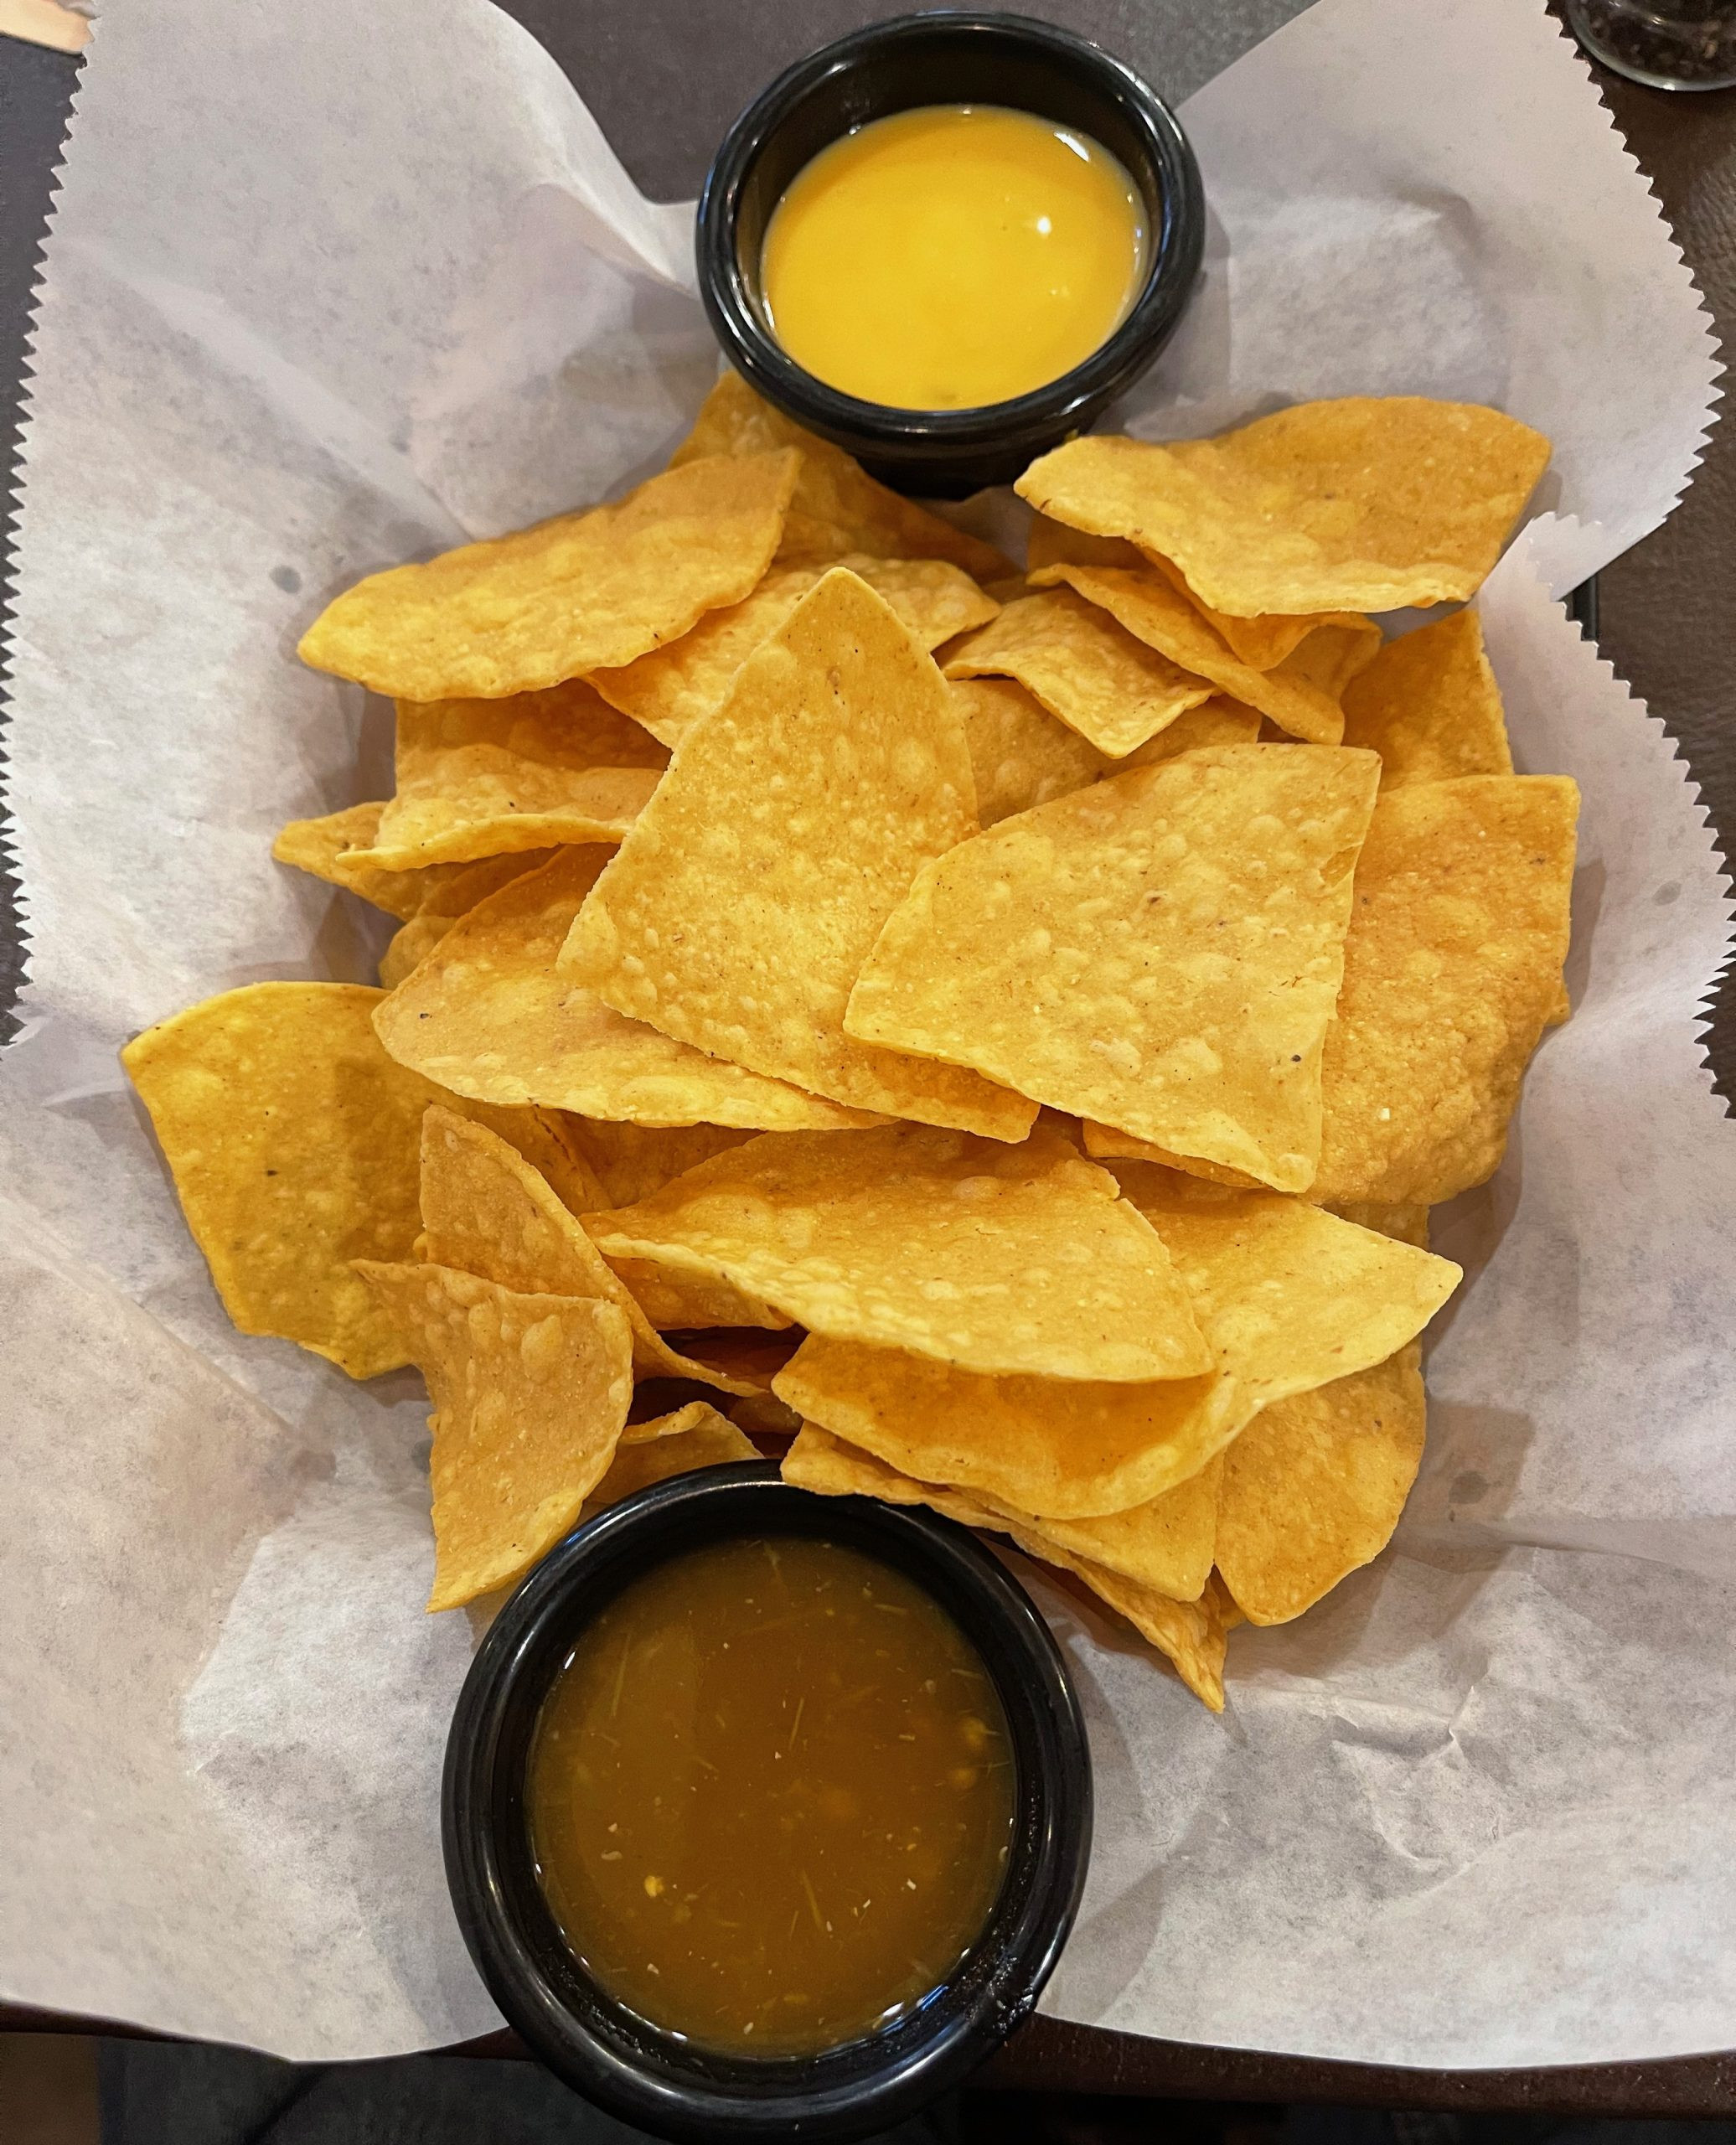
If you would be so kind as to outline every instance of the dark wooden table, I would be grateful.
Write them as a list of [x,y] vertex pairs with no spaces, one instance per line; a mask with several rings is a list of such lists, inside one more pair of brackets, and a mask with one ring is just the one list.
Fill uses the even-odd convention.
[[[1008,2088],[1251,2101],[1315,2101],[1371,2106],[1670,2117],[1736,2117],[1736,2018],[1731,2022],[1732,2053],[1668,2060],[1521,2071],[1439,2072],[1392,2069],[1195,2046],[1036,2019],[981,2074],[980,2084]],[[776,68],[849,28],[903,10],[893,0],[505,0],[508,7],[573,75],[637,182],[656,199],[679,199],[695,192],[711,149],[732,116]],[[1600,576],[1603,650],[1680,742],[1717,828],[1736,830],[1736,741],[1721,734],[1736,703],[1736,425],[1718,431],[1685,500],[1667,524]],[[31,282],[78,63],[0,37],[0,545],[3,546]],[[1736,312],[1736,92],[1672,96],[1599,75],[1606,101],[1661,199],[1729,346]],[[1136,15],[1142,52],[1160,41],[1160,85],[1181,98],[1295,11],[1285,0],[1026,0],[1036,10],[1125,49]],[[1736,1094],[1736,988],[1726,986],[1716,1005],[1710,1047],[1721,1093]],[[10,1005],[21,959],[9,891],[0,868],[0,1016]],[[102,2031],[103,2024],[0,2007],[0,2029]],[[516,2052],[510,2035],[475,2044],[476,2054]]]

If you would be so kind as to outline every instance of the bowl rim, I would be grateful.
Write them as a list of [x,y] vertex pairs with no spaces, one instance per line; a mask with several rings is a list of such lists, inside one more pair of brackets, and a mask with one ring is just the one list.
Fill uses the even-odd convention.
[[[1082,1714],[1063,1656],[1041,1615],[1005,1566],[965,1529],[925,1509],[887,1505],[866,1497],[824,1497],[783,1480],[777,1461],[753,1460],[700,1470],[647,1486],[576,1529],[532,1572],[497,1615],[473,1658],[452,1719],[442,1780],[442,1838],[448,1885],[467,1949],[504,2016],[545,2064],[593,2102],[654,2133],[679,2138],[750,2138],[774,2132],[817,2139],[861,2137],[904,2119],[976,2068],[1033,2008],[1070,1933],[1084,1884],[1092,1834],[1091,1761]],[[705,1542],[751,1533],[816,1534],[894,1563],[962,1622],[993,1677],[1022,1759],[1014,1864],[1021,1885],[998,1899],[980,1943],[924,2004],[884,2032],[810,2056],[742,2060],[680,2049],[597,1986],[565,1948],[550,1972],[551,1917],[545,1905],[524,1913],[530,1856],[519,1797],[530,1729],[571,1636],[617,1589],[658,1563]]]
[[[1140,75],[1093,41],[1052,23],[1012,12],[943,9],[892,18],[850,33],[794,63],[773,79],[739,115],[721,143],[700,193],[695,225],[695,257],[700,297],[725,354],[756,390],[811,430],[870,455],[926,445],[936,454],[1015,442],[1026,432],[1062,433],[1074,419],[1085,422],[1144,370],[1169,339],[1191,297],[1203,255],[1206,223],[1203,189],[1195,154],[1172,109]],[[1153,233],[1145,280],[1133,305],[1106,339],[1071,370],[1014,399],[955,410],[909,409],[873,402],[829,386],[796,363],[762,323],[735,242],[743,190],[765,148],[797,108],[836,77],[862,67],[891,46],[912,48],[963,37],[1016,45],[1086,78],[1140,134],[1160,178],[1160,200],[1151,201]]]

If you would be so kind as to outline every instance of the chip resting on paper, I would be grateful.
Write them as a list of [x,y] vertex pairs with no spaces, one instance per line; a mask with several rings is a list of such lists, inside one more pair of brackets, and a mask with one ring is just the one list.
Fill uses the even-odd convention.
[[1486,1180],[1499,1165],[1525,1067],[1557,1008],[1569,934],[1578,788],[1567,777],[1488,775],[1403,786],[1380,797],[1356,871],[1354,908],[1345,947],[1344,983],[1321,1063],[1324,1124],[1320,1168],[1309,1197],[1323,1203],[1366,1201],[1436,1204]]
[[1128,539],[1148,556],[1171,561],[1203,603],[1235,616],[1332,611],[1371,612],[1470,597],[1489,571],[1548,460],[1548,441],[1527,426],[1491,408],[1413,397],[1352,398],[1298,405],[1213,438],[1156,444],[1099,434],[1074,440],[1037,459],[1015,486],[1042,514],[1095,535]]
[[584,1502],[610,1465],[633,1396],[632,1346],[627,1318],[615,1304],[540,1294],[520,1295],[472,1274],[434,1265],[362,1262],[359,1276],[400,1337],[403,1356],[423,1371],[431,1398],[432,1506],[437,1566],[429,1610],[455,1607],[517,1579],[573,1526]]
[[650,794],[668,758],[668,752],[635,723],[610,707],[580,680],[499,700],[400,701],[396,711],[395,794],[385,806],[371,845],[350,860],[352,864],[400,870],[567,845],[618,842]]
[[230,1318],[242,1331],[292,1339],[363,1379],[407,1362],[394,1328],[349,1267],[355,1257],[405,1258],[417,1235],[416,1160],[421,1114],[437,1094],[428,1082],[395,1063],[380,1046],[370,1019],[382,994],[359,985],[278,982],[248,985],[204,1001],[145,1031],[121,1052],[122,1062],[150,1115],[188,1222]]
[[1120,761],[1109,758],[1047,712],[1024,687],[1010,678],[984,677],[953,683],[953,697],[963,717],[976,783],[979,819],[985,829],[1017,813],[1079,789],[1103,777],[1206,746],[1255,742],[1261,726],[1258,714],[1217,695],[1189,710]]
[[1382,758],[1382,789],[1480,774],[1511,774],[1512,766],[1501,695],[1484,649],[1480,619],[1475,610],[1466,609],[1388,643],[1372,665],[1347,688],[1344,695],[1345,743],[1374,749]]
[[1240,1610],[1256,1625],[1277,1624],[1299,1615],[1351,1571],[1372,1561],[1390,1540],[1417,1473],[1423,1448],[1425,1403],[1418,1344],[1412,1343],[1384,1362],[1262,1411],[1226,1454],[1218,1519],[1217,1556],[1221,1575]]
[[649,1259],[671,1269],[719,1274],[814,1331],[896,1347],[973,1370],[1105,1381],[1181,1380],[1212,1369],[1213,1361],[1160,1241],[1105,1171],[1083,1160],[1067,1140],[1041,1126],[1015,1149],[958,1133],[910,1126],[855,1134],[763,1138],[718,1155],[635,1207],[593,1219],[592,1232],[607,1256]]
[[561,850],[541,870],[514,881],[465,917],[380,1007],[377,1031],[390,1055],[459,1094],[496,1104],[536,1103],[595,1118],[615,1117],[655,1125],[708,1124],[775,1129],[827,1129],[876,1121],[690,1047],[617,1012],[555,967],[556,956],[582,902],[612,852],[597,847]]
[[780,561],[831,561],[855,552],[886,558],[945,559],[981,581],[1007,574],[1010,562],[994,548],[875,481],[845,451],[800,427],[753,392],[738,374],[726,370],[708,395],[691,433],[671,457],[671,468],[679,468],[699,457],[756,455],[791,447],[799,448],[803,458],[780,548]]
[[1224,1366],[1263,1406],[1382,1362],[1422,1331],[1463,1278],[1458,1265],[1388,1235],[1339,1217],[1308,1202],[1272,1192],[1227,1190],[1148,1164],[1134,1162],[1113,1169],[1124,1191],[1161,1236],[1191,1297],[1199,1323]]
[[814,1425],[805,1425],[782,1462],[784,1478],[821,1494],[871,1496],[895,1504],[926,1506],[964,1525],[1006,1533],[1026,1555],[1071,1574],[1103,1603],[1130,1622],[1175,1665],[1189,1688],[1213,1710],[1222,1711],[1225,1626],[1222,1600],[1215,1579],[1206,1580],[1198,1599],[1176,1600],[1093,1562],[1048,1535],[1036,1533],[946,1487],[917,1481]]
[[426,1112],[422,1126],[420,1199],[424,1232],[421,1253],[431,1264],[479,1275],[520,1294],[581,1297],[613,1303],[629,1321],[635,1373],[642,1377],[689,1377],[741,1395],[761,1389],[758,1381],[734,1378],[669,1346],[549,1183],[506,1140],[437,1105]]
[[1366,752],[1258,745],[1205,749],[1113,778],[1009,820],[925,866],[865,963],[850,1001],[846,1026],[865,1040],[969,1066],[1035,1099],[1287,1191],[1305,1190],[1314,1176],[1320,1134],[1320,1047],[1339,989],[1353,868],[1374,799],[1379,763]]
[[460,547],[424,564],[398,566],[365,578],[330,604],[301,640],[302,660],[396,699],[429,701],[459,697],[498,698],[548,688],[602,666],[622,664],[686,632],[706,610],[741,600],[762,576],[778,547],[799,464],[787,449],[746,457],[716,455],[653,477],[617,503],[555,518],[509,535]]
[[[817,564],[772,569],[742,602],[706,614],[688,634],[620,669],[597,671],[592,681],[603,699],[671,747],[692,725],[721,702],[746,658],[786,621],[798,602],[815,587],[829,568]],[[872,559],[853,554],[838,561],[876,590],[922,645],[930,650],[995,617],[998,606],[962,570],[942,560]]]
[[853,573],[830,572],[741,668],[726,702],[685,737],[657,792],[582,907],[561,959],[562,974],[626,1016],[710,1056],[851,1107],[1020,1140],[1036,1115],[1032,1104],[961,1067],[924,1063],[846,1036],[843,1013],[859,969],[922,863],[976,831],[974,781],[963,726],[943,680],[887,606]]
[[1020,1511],[1062,1518],[1085,1518],[1147,1502],[1198,1473],[1248,1420],[1257,1404],[1230,1380],[1213,1374],[1134,1384],[974,1374],[905,1351],[810,1336],[773,1383],[775,1393],[800,1414],[917,1480],[952,1485]]
[[946,675],[953,680],[1001,675],[1016,680],[1049,711],[1108,758],[1121,758],[1212,695],[1215,687],[1137,638],[1097,606],[1064,589],[1050,589],[1015,601],[947,659]]
[[1377,628],[1372,640],[1336,626],[1318,631],[1276,666],[1263,671],[1240,661],[1189,598],[1155,570],[1130,571],[1062,564],[1044,570],[1035,577],[1041,587],[1059,582],[1114,622],[1149,650],[1244,705],[1255,708],[1283,730],[1310,743],[1336,744],[1341,735],[1344,716],[1336,693],[1351,656],[1372,655],[1380,644]]

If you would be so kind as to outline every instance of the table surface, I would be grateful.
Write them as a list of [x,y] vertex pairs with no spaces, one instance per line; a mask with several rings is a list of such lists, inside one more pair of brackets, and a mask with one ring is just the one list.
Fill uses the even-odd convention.
[[[1177,2044],[1036,2019],[981,2074],[980,2084],[1026,2089],[1252,2101],[1315,2101],[1377,2106],[1687,2117],[1736,2115],[1736,2054],[1532,2071],[1435,2072],[1395,2070]],[[728,121],[772,72],[834,35],[903,9],[872,0],[504,0],[508,8],[572,75],[638,184],[658,199],[690,196]],[[1731,632],[1736,575],[1736,425],[1719,429],[1684,501],[1666,525],[1600,576],[1602,650],[1679,742],[1717,829],[1736,830],[1736,752],[1719,732],[1736,700],[1736,638]],[[30,288],[78,62],[0,37],[0,576],[3,576]],[[1671,222],[1728,345],[1736,316],[1736,91],[1671,96],[1599,73],[1599,85]],[[1288,0],[1026,0],[1033,9],[1120,49],[1136,16],[1142,51],[1158,41],[1157,85],[1179,101],[1299,9]],[[1736,986],[1726,985],[1714,1003],[1709,1053],[1721,1093],[1736,1094]],[[23,956],[0,850],[0,1019],[10,1007]],[[0,2025],[24,2029],[89,2024],[0,2007]],[[500,2034],[476,2052],[501,2052],[511,2039]]]

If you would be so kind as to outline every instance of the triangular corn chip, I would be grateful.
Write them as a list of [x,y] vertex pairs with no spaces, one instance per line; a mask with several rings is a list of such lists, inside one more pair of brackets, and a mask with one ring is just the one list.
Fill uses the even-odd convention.
[[1210,698],[1215,688],[1205,678],[1186,670],[1119,625],[1103,609],[1066,589],[1047,589],[1009,604],[994,621],[948,654],[944,667],[949,680],[1005,675],[1016,680],[1050,712],[1108,757],[1119,758],[1160,732],[1185,711]]
[[744,664],[725,704],[685,737],[654,797],[585,902],[561,958],[562,972],[617,1010],[701,1052],[847,1105],[1019,1140],[1036,1114],[1030,1104],[971,1072],[912,1060],[847,1038],[842,1016],[859,968],[922,864],[976,830],[974,782],[963,726],[943,680],[886,605],[853,573],[832,571]]
[[1339,1217],[1307,1202],[1271,1192],[1227,1190],[1143,1163],[1121,1163],[1113,1171],[1124,1191],[1162,1237],[1221,1363],[1263,1406],[1382,1362],[1422,1331],[1463,1278],[1459,1266],[1388,1235]]
[[474,1274],[522,1295],[549,1295],[594,1299],[614,1303],[629,1321],[635,1373],[642,1377],[686,1377],[740,1395],[762,1389],[762,1382],[736,1378],[669,1347],[550,1186],[513,1147],[490,1130],[437,1106],[427,1110],[422,1126],[420,1199],[424,1230],[423,1256],[433,1264]]
[[963,1135],[905,1127],[860,1134],[762,1138],[716,1156],[635,1207],[594,1219],[596,1241],[608,1256],[650,1259],[673,1270],[719,1274],[815,1331],[909,1351],[977,1372],[1109,1381],[1183,1379],[1212,1368],[1212,1357],[1159,1240],[1105,1171],[1083,1161],[1067,1141],[1043,1127],[1015,1149]]
[[1214,438],[1156,444],[1103,435],[1075,439],[1033,463],[1015,488],[1044,514],[1095,535],[1127,538],[1148,556],[1171,560],[1204,603],[1237,617],[1340,610],[1365,613],[1469,597],[1478,588],[1548,461],[1548,442],[1529,427],[1490,408],[1412,397],[1353,398],[1297,405]]
[[669,754],[645,730],[611,708],[581,680],[499,700],[471,700],[399,703],[396,716],[395,793],[385,807],[371,846],[349,860],[352,865],[399,870],[573,844],[618,842],[652,792]]
[[[743,662],[778,628],[829,569],[816,564],[773,569],[742,602],[707,614],[685,636],[619,669],[597,671],[591,682],[606,700],[672,747],[691,725],[722,702]],[[939,560],[880,560],[852,554],[839,561],[876,590],[924,649],[934,649],[994,617],[998,606],[961,569]]]
[[438,865],[406,871],[385,871],[358,863],[357,856],[374,846],[385,804],[370,801],[320,818],[288,822],[273,842],[272,855],[278,861],[338,886],[402,920],[432,912],[456,915],[507,881],[549,861],[546,851],[495,857],[479,864]]
[[404,1355],[422,1370],[430,1392],[436,1575],[428,1605],[431,1611],[458,1605],[517,1579],[571,1528],[584,1502],[611,1464],[632,1396],[631,1343],[627,1319],[617,1306],[600,1300],[517,1294],[476,1276],[439,1267],[361,1262],[356,1269],[400,1336]]
[[779,552],[779,561],[829,561],[856,552],[883,557],[949,560],[980,581],[1008,573],[1010,562],[992,547],[869,478],[849,453],[800,427],[757,395],[737,374],[726,370],[708,395],[692,432],[671,457],[671,468],[680,468],[698,457],[756,455],[793,447],[801,450],[802,463]]
[[1263,1410],[1226,1455],[1218,1518],[1217,1558],[1221,1575],[1239,1608],[1255,1625],[1280,1624],[1302,1614],[1351,1571],[1372,1561],[1390,1540],[1417,1473],[1423,1448],[1425,1403],[1418,1345],[1412,1342],[1387,1362]]
[[333,601],[304,635],[298,650],[303,660],[395,698],[428,702],[461,696],[493,699],[548,688],[602,666],[622,664],[686,632],[705,610],[741,600],[765,572],[780,540],[800,463],[791,451],[748,457],[716,456],[650,478],[618,503],[556,518],[503,537],[460,547],[422,565],[401,566],[367,577]]
[[677,1176],[753,1136],[751,1132],[706,1124],[663,1129],[567,1115],[561,1121],[562,1135],[592,1170],[603,1194],[587,1211],[628,1206],[650,1196]]
[[761,1129],[794,1129],[870,1124],[873,1119],[689,1047],[617,1013],[572,979],[556,974],[555,959],[579,907],[611,853],[603,848],[565,850],[535,874],[514,881],[464,917],[380,1008],[377,1031],[392,1056],[460,1094],[495,1103],[535,1102],[595,1118],[613,1116],[652,1124],[724,1124]]
[[1569,934],[1578,789],[1568,778],[1487,775],[1408,785],[1381,796],[1359,863],[1336,1017],[1326,1036],[1322,1072],[1324,1124],[1320,1168],[1309,1195],[1324,1204],[1360,1200],[1435,1205],[1488,1178],[1500,1164],[1524,1069],[1557,1008]]
[[584,1521],[652,1484],[704,1468],[759,1459],[757,1450],[740,1429],[705,1403],[693,1403],[655,1422],[637,1425],[624,1432],[609,1469],[586,1501],[581,1517]]
[[1332,677],[1359,638],[1336,627],[1317,633],[1274,668],[1261,671],[1240,660],[1185,594],[1179,593],[1163,575],[1153,570],[1108,569],[1062,563],[1043,570],[1034,577],[1041,587],[1062,583],[1118,623],[1147,649],[1244,705],[1255,708],[1287,732],[1311,743],[1337,744],[1343,729],[1343,713],[1336,697],[1315,680],[1317,669]]
[[1367,752],[1258,745],[1206,749],[1110,779],[1010,819],[924,867],[860,972],[845,1024],[863,1039],[972,1067],[1042,1103],[1294,1191],[1309,1186],[1320,1151],[1321,1043],[1338,992],[1354,863],[1373,802],[1379,763]]
[[1344,691],[1345,742],[1376,750],[1382,758],[1382,789],[1479,774],[1510,774],[1512,766],[1501,695],[1484,650],[1480,619],[1468,608],[1386,644],[1374,663]]

